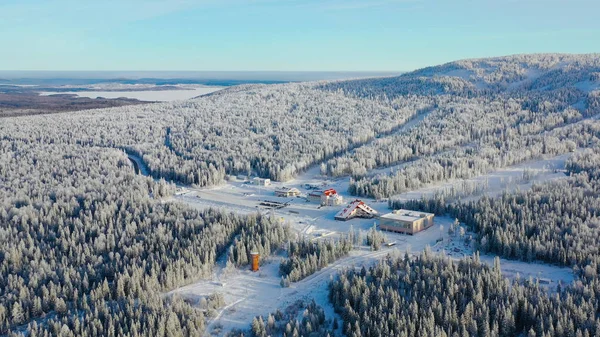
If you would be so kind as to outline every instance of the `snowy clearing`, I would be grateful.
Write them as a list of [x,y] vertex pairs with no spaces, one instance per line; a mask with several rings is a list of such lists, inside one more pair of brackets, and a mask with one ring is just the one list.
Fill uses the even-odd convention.
[[[519,189],[522,190],[530,188],[535,183],[539,183],[566,177],[564,170],[565,161],[571,156],[571,152],[557,156],[524,163],[499,169],[484,175],[469,179],[448,181],[443,183],[425,187],[393,196],[392,199],[403,200],[408,200],[426,198],[431,198],[437,193],[444,193],[449,195],[453,193],[457,194],[456,199],[460,199],[460,201],[469,201],[478,199],[484,196],[494,197],[506,191],[511,192]],[[476,193],[472,195],[465,196],[461,196],[460,191],[466,189],[466,186],[473,189],[474,185],[483,190],[483,193]]]
[[[555,290],[558,284],[566,285],[571,283],[574,279],[573,269],[566,267],[561,267],[543,263],[530,263],[519,261],[500,258],[501,271],[504,277],[514,280],[517,276],[524,280],[530,278],[540,281],[540,286],[546,287],[550,291]],[[444,232],[444,239],[432,247],[432,252],[445,255],[456,260],[466,257],[473,256],[473,250],[471,246],[464,243],[464,241],[457,236],[451,236]],[[480,254],[480,261],[489,265],[493,266],[496,255],[490,254]],[[446,232],[449,226],[444,226]],[[466,236],[474,234],[466,233]]]
[[214,293],[222,293],[227,304],[217,312],[217,316],[210,320],[207,330],[209,334],[216,325],[223,326],[222,334],[235,328],[247,330],[255,315],[267,315],[279,309],[283,310],[299,300],[309,301],[314,299],[316,303],[324,308],[327,318],[334,318],[333,307],[327,301],[328,292],[327,285],[331,277],[340,270],[354,265],[359,266],[369,262],[373,263],[389,252],[385,250],[376,252],[362,250],[351,252],[350,256],[339,260],[318,272],[298,282],[294,283],[288,288],[282,288],[280,284],[279,267],[280,258],[272,258],[262,265],[259,272],[252,272],[246,269],[225,270],[221,269],[209,280],[205,280],[171,291],[168,295],[177,294],[193,302]]

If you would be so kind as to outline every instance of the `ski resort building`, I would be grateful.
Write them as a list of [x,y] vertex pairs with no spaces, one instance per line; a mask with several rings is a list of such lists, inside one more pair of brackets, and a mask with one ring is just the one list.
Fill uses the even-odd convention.
[[341,205],[343,202],[343,197],[339,195],[335,189],[329,189],[325,190],[318,190],[310,192],[307,196],[307,200],[313,202],[317,202],[324,206],[330,206]]
[[271,185],[271,180],[267,178],[265,178],[255,177],[254,179],[253,177],[252,183],[255,185],[263,186],[267,186]]
[[295,197],[299,195],[300,195],[300,190],[299,190],[296,188],[283,187],[276,190],[275,191],[275,195],[278,197]]
[[309,193],[308,193],[307,197],[307,201],[314,202],[319,202],[321,201],[321,197],[323,193],[323,191],[321,190],[316,190]]
[[372,218],[377,216],[378,212],[366,204],[362,201],[357,199],[351,203],[346,207],[338,212],[335,216],[335,220],[346,221],[355,218]]
[[400,209],[401,210],[396,210],[391,213],[385,214],[379,217],[379,225],[380,229],[399,233],[409,234],[412,235],[433,226],[434,220],[434,214],[430,213]]
[[321,205],[329,206],[333,206],[340,205],[343,203],[343,197],[339,195],[335,189],[326,189],[321,196]]

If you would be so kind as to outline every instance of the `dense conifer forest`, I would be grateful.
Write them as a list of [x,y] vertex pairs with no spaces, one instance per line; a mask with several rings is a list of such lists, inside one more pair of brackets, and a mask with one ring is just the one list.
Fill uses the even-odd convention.
[[556,289],[555,293],[549,293],[534,280],[517,279],[512,282],[502,276],[498,259],[493,268],[480,262],[478,256],[458,261],[442,256],[432,256],[428,251],[413,260],[407,255],[403,257],[391,257],[374,267],[360,271],[348,270],[331,284],[330,300],[343,319],[343,331],[348,336],[502,336],[557,336],[596,336],[600,334],[599,301],[600,284],[597,273],[584,276],[571,287]]
[[[198,211],[178,203],[165,201],[174,188],[167,183],[134,174],[127,158],[121,150],[67,145],[53,146],[17,140],[3,140],[0,144],[2,181],[0,212],[2,251],[0,255],[0,332],[27,330],[37,336],[47,332],[53,335],[105,336],[116,331],[120,334],[156,336],[168,331],[174,335],[198,335],[204,328],[203,314],[181,300],[171,301],[159,296],[160,292],[180,286],[209,274],[218,256],[226,253],[231,242],[239,242],[242,246],[260,250],[267,256],[270,248],[285,238],[286,229],[268,217],[258,216],[240,216],[216,210]],[[242,253],[234,261],[241,265],[249,263]]]
[[[386,197],[428,184],[456,178],[468,178],[486,173],[495,168],[508,166],[544,156],[567,153],[577,146],[585,148],[589,137],[596,137],[596,132],[580,135],[591,128],[598,128],[596,120],[590,118],[600,113],[600,93],[598,85],[599,58],[595,55],[584,56],[558,55],[520,55],[501,58],[459,61],[410,73],[394,78],[335,82],[322,85],[325,90],[341,91],[353,96],[386,101],[421,95],[446,100],[445,104],[435,106],[418,125],[404,132],[377,140],[328,161],[322,168],[323,173],[334,176],[351,175],[354,179],[349,190],[354,194],[379,198]],[[369,169],[394,166],[392,173],[371,175]]]
[[289,246],[288,253],[289,257],[283,260],[280,265],[280,272],[282,276],[282,286],[289,286],[289,282],[296,282],[310,275],[342,257],[348,254],[352,247],[352,242],[343,236],[340,240],[336,241],[332,240],[313,242],[306,240],[295,242],[291,242]]
[[[254,318],[249,331],[232,331],[226,337],[257,337],[278,336],[287,337],[300,336],[331,337],[336,336],[335,332],[337,321],[331,322],[326,320],[324,310],[313,301],[307,304],[302,301],[287,309],[285,313],[278,310],[266,317],[258,316]],[[297,319],[298,315],[295,309],[302,309],[301,320]]]
[[403,202],[390,200],[390,208],[410,208],[442,214],[448,213],[463,222],[476,233],[477,248],[484,252],[491,252],[510,259],[517,259],[525,261],[543,261],[549,263],[576,267],[589,273],[600,273],[599,265],[600,259],[600,222],[598,217],[600,210],[600,182],[595,164],[599,156],[596,148],[573,155],[566,165],[571,177],[562,180],[535,185],[530,190],[513,193],[503,193],[500,197],[494,198],[484,197],[476,201],[465,203],[460,202],[447,204],[441,197]]

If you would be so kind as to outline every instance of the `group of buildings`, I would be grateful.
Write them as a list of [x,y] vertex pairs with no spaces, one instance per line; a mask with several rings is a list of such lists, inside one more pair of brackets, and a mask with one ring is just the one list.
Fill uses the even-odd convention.
[[357,199],[341,210],[335,216],[335,220],[346,221],[355,218],[377,218],[379,221],[379,228],[383,230],[412,235],[433,226],[434,222],[434,214],[430,213],[402,209],[393,211],[393,212],[381,215],[375,210],[362,201]]
[[[380,229],[393,232],[413,235],[434,225],[434,214],[430,213],[401,209],[389,213],[380,215],[377,211],[362,201],[357,199],[348,204],[335,215],[335,220],[346,221],[356,218],[374,218],[378,220]],[[343,204],[343,198],[334,188],[320,190],[320,189],[311,190],[306,196],[306,201],[318,203],[322,206],[338,206]],[[298,188],[282,187],[275,190],[275,195],[279,197],[298,197],[302,194]],[[270,184],[270,179],[254,178],[253,183],[259,185],[266,186]]]
[[[314,190],[310,192],[306,196],[306,201],[318,203],[322,206],[335,206],[343,204],[343,197],[337,193],[336,189],[327,189],[323,190]],[[297,197],[301,195],[300,189],[294,188],[286,187],[282,187],[275,190],[274,192],[276,197]]]
[[434,223],[434,214],[430,213],[402,209],[393,211],[393,212],[381,215],[375,210],[362,201],[357,199],[341,210],[335,216],[335,220],[346,221],[355,218],[375,218],[379,220],[379,229],[393,232],[412,235],[431,227]]

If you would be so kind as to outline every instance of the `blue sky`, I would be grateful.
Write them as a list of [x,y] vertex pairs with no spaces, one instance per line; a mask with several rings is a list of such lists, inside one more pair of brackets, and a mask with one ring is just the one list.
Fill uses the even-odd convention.
[[441,0],[437,1],[421,0],[196,0],[0,0],[0,70],[197,70],[368,71],[409,70],[464,58],[485,57],[521,53],[548,52],[585,53],[600,51],[600,0]]

